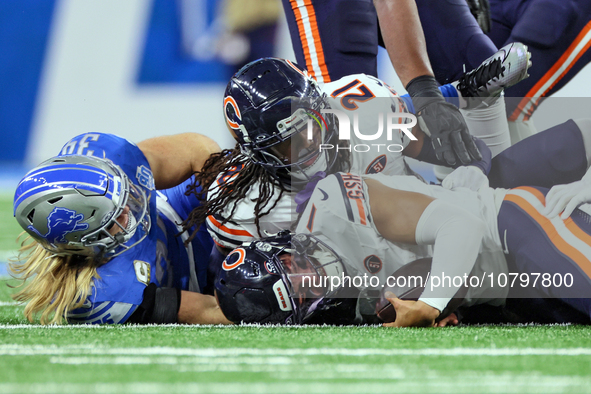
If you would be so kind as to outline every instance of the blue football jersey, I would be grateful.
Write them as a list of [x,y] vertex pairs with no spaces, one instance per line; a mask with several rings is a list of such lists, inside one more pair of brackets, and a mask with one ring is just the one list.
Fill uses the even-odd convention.
[[[199,206],[199,201],[194,195],[186,196],[185,191],[193,181],[193,177],[173,188],[160,191],[156,191],[152,173],[147,159],[135,144],[123,138],[111,134],[95,133],[86,133],[71,139],[61,150],[60,155],[78,154],[106,158],[122,168],[132,182],[143,189],[149,201],[149,215],[151,226],[148,234],[140,243],[112,259],[97,269],[99,278],[94,279],[91,293],[82,307],[68,313],[68,321],[74,323],[96,324],[101,323],[119,324],[126,322],[142,302],[144,289],[152,282],[160,287],[164,286],[199,292],[205,285],[208,259],[213,243],[205,228],[200,228],[197,235],[187,247],[183,244],[189,234],[178,235],[181,231],[180,223],[186,218],[193,208]],[[143,231],[137,231],[127,244],[132,245],[143,236]]]

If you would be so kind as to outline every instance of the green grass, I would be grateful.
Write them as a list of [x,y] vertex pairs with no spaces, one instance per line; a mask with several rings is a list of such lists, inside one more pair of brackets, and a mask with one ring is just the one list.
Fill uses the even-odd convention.
[[4,279],[0,292],[0,392],[53,393],[271,393],[442,393],[506,392],[525,393],[591,392],[591,329],[580,326],[512,326],[460,327],[440,329],[387,329],[380,327],[285,327],[257,326],[205,327],[172,325],[164,326],[43,326],[27,324],[22,316],[22,306],[11,304],[8,288]]
[[22,230],[13,216],[12,207],[13,196],[10,194],[0,193],[0,261],[3,261],[3,252],[13,251],[19,248],[16,242],[17,235],[18,237]]
[[[258,393],[553,393],[591,393],[591,328],[579,326],[493,326],[434,329],[386,329],[382,327],[285,327],[251,326],[218,327],[162,326],[55,326],[45,327],[28,323],[23,317],[23,307],[11,301],[7,279],[0,279],[0,393]],[[11,198],[0,197],[0,251],[16,250],[15,239],[20,230],[11,214]]]

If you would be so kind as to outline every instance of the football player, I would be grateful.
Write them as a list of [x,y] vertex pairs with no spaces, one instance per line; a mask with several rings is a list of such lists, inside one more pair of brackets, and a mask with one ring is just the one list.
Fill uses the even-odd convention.
[[591,61],[591,50],[589,50],[591,39],[591,2],[584,0],[572,0],[568,1],[556,0],[490,0],[491,28],[487,34],[498,48],[510,42],[519,41],[529,46],[536,66],[531,68],[531,77],[523,83],[514,86],[506,90],[506,97],[507,114],[510,121],[512,144],[520,140],[536,131],[530,118],[543,99],[554,94],[567,84],[581,70]]
[[[504,303],[507,297],[552,298],[586,316],[586,322],[591,323],[591,218],[589,205],[577,207],[581,202],[591,201],[591,175],[587,174],[581,181],[551,190],[538,187],[521,187],[513,189],[494,189],[486,186],[486,178],[481,174],[483,186],[476,191],[462,187],[450,189],[435,185],[427,185],[413,177],[376,174],[360,175],[337,173],[319,181],[298,223],[295,236],[254,242],[249,246],[233,251],[225,261],[215,286],[220,305],[231,321],[237,322],[304,323],[338,305],[337,292],[343,285],[353,286],[361,292],[379,291],[388,284],[388,276],[402,267],[424,257],[432,257],[430,273],[418,301],[401,300],[392,295],[388,297],[396,311],[396,319],[384,326],[432,326],[461,288],[469,286],[463,301],[464,306],[486,303],[496,305]],[[268,292],[266,304],[245,289],[258,288]],[[561,217],[555,216],[570,200],[570,204]],[[518,283],[499,280],[519,276]],[[552,317],[553,311],[547,310],[544,315]],[[250,303],[261,307],[249,309]]]
[[197,199],[185,196],[185,188],[193,182],[192,173],[200,169],[205,159],[220,149],[215,142],[202,135],[191,133],[153,138],[136,145],[123,138],[110,134],[88,133],[75,137],[65,144],[59,155],[42,163],[27,173],[17,186],[14,201],[14,217],[29,236],[23,243],[18,261],[10,264],[11,271],[25,285],[12,297],[26,304],[24,315],[32,322],[39,313],[41,324],[66,322],[73,323],[176,323],[220,324],[229,323],[221,313],[214,298],[205,294],[207,260],[213,244],[205,228],[197,227],[195,236],[189,244],[185,235],[177,236],[181,229],[178,224],[200,203]]
[[434,77],[425,46],[425,41],[414,0],[375,0],[375,7],[371,0],[328,1],[322,2],[290,0],[282,0],[290,31],[297,61],[309,71],[312,76],[322,83],[332,82],[348,75],[362,73],[377,77],[378,25],[379,16],[386,47],[392,55],[391,59],[397,73],[413,100],[419,116],[427,123],[432,134],[443,142],[441,149],[451,158],[457,155],[456,159],[466,162],[462,157],[477,149],[461,136],[468,131],[458,109],[446,104],[444,99],[437,89],[438,85]]
[[[406,164],[403,155],[432,163],[447,164],[439,152],[435,151],[421,128],[414,128],[412,133],[393,133],[389,141],[370,141],[386,143],[381,151],[361,152],[350,151],[352,146],[363,145],[364,141],[355,133],[351,133],[351,141],[339,141],[337,119],[322,111],[331,110],[358,113],[360,118],[369,122],[363,124],[365,130],[379,129],[379,115],[397,113],[404,119],[411,102],[400,97],[383,82],[375,78],[361,74],[346,77],[331,83],[320,85],[295,65],[285,60],[268,58],[246,65],[228,84],[224,104],[227,125],[239,144],[239,148],[215,155],[205,165],[199,176],[199,185],[208,190],[207,203],[197,208],[187,220],[185,226],[201,222],[207,217],[208,228],[218,246],[229,251],[245,242],[289,228],[294,219],[293,190],[300,188],[318,171],[333,172],[341,170],[355,173],[414,174]],[[476,140],[485,156],[483,160],[474,160],[472,164],[487,172],[491,153],[481,141]],[[527,51],[515,51],[516,56],[523,56],[522,73],[511,74],[513,83],[526,75],[527,65]],[[313,125],[313,138],[307,139],[306,134],[309,119]],[[309,106],[294,111],[292,104],[300,101]],[[489,93],[498,95],[503,90],[501,82]],[[446,90],[458,93],[454,86],[445,86]],[[386,145],[396,146],[392,151],[386,150]],[[320,144],[331,149],[319,150]]]
[[[507,43],[519,41],[529,46],[536,64],[528,81],[507,90],[506,95],[515,99],[506,100],[506,109],[510,122],[512,144],[535,132],[530,118],[542,99],[555,93],[573,78],[591,59],[588,42],[591,25],[591,3],[586,0],[449,0],[441,1],[419,0],[377,0],[373,1],[363,0],[308,2],[283,0],[296,60],[319,80],[332,81],[343,76],[360,72],[377,77],[377,53],[378,43],[386,47],[396,71],[405,85],[413,78],[425,72],[425,64],[441,85],[458,79],[466,69],[473,69]],[[499,101],[497,110],[504,109],[505,104]],[[428,60],[422,59],[426,52]]]

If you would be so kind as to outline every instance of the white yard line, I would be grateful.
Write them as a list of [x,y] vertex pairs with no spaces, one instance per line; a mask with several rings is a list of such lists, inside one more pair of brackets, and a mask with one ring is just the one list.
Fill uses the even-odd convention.
[[353,394],[364,393],[393,393],[397,392],[412,393],[418,392],[457,393],[541,393],[591,393],[590,379],[586,377],[568,376],[540,376],[536,374],[490,374],[475,376],[468,378],[448,377],[441,375],[406,381],[368,382],[355,383],[349,382],[298,382],[293,379],[283,382],[227,382],[161,383],[152,382],[79,384],[63,382],[30,384],[0,383],[0,393],[24,392],[29,393],[105,393],[153,394],[188,393],[255,393],[259,394],[274,393],[289,394],[293,393],[322,394],[328,393]]
[[211,358],[245,356],[274,357],[317,356],[346,356],[355,357],[378,356],[444,356],[448,357],[469,356],[488,356],[492,357],[505,356],[591,356],[591,348],[450,348],[394,349],[384,349],[362,348],[357,349],[337,348],[282,349],[278,348],[257,349],[253,348],[185,348],[163,347],[135,348],[131,347],[123,348],[101,348],[94,345],[73,345],[69,346],[0,344],[0,356],[77,355],[150,356],[193,357]]
[[5,306],[18,306],[23,305],[22,303],[15,301],[3,302],[5,301],[0,301],[0,307]]

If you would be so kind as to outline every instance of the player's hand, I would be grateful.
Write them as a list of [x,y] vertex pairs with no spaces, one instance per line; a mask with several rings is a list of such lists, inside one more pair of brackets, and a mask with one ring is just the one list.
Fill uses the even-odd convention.
[[451,166],[458,164],[468,164],[475,160],[481,160],[482,157],[468,130],[466,123],[458,108],[446,102],[438,88],[434,77],[425,75],[412,80],[406,87],[412,99],[419,125],[424,133],[430,137],[438,160],[443,161]]
[[396,311],[396,318],[394,322],[390,323],[384,323],[383,327],[431,327],[435,326],[435,319],[439,316],[440,311],[421,301],[400,300],[392,293],[386,293],[386,299],[392,303]]
[[546,196],[546,207],[544,213],[547,217],[552,218],[562,212],[561,217],[564,220],[568,218],[574,210],[577,207],[582,204],[591,202],[591,181],[583,179],[569,184],[553,186]]
[[467,188],[474,191],[477,191],[481,188],[489,186],[489,180],[479,167],[472,166],[460,166],[444,178],[442,185],[445,189],[454,190],[461,187]]
[[435,324],[436,327],[457,326],[459,324],[459,320],[456,314],[452,313],[446,317]]

